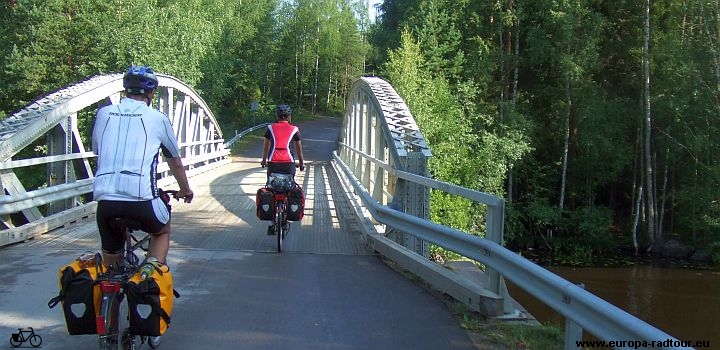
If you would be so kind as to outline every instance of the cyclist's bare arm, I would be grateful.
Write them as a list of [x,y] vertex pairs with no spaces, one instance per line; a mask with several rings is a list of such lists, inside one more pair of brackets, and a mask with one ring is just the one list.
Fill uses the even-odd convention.
[[271,144],[270,140],[266,138],[264,138],[263,150],[262,155],[261,166],[264,167],[266,166],[267,162],[268,154]]
[[297,140],[296,142],[295,140],[295,148],[296,150],[299,163],[298,165],[301,171],[304,171],[305,168],[304,163],[304,157],[303,153],[301,140]]
[[192,201],[194,193],[190,188],[186,173],[183,165],[182,160],[179,156],[174,158],[167,158],[166,160],[173,175],[177,182],[179,187],[179,191],[173,195],[176,198],[183,198],[186,203],[190,203]]

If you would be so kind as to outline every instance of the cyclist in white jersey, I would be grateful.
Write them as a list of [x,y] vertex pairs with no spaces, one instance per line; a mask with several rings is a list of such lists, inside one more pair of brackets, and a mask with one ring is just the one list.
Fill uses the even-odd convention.
[[193,197],[183,165],[178,144],[168,117],[150,106],[159,82],[151,67],[131,66],[125,74],[123,82],[126,97],[122,98],[119,103],[100,108],[97,113],[92,138],[93,151],[97,156],[97,169],[94,181],[94,198],[98,203],[96,215],[101,240],[103,261],[106,266],[118,264],[121,260],[124,237],[117,234],[109,226],[115,217],[130,218],[140,222],[142,230],[152,234],[147,261],[153,264],[165,264],[169,248],[170,211],[158,195],[156,176],[159,152],[161,150],[179,186],[179,190],[175,197],[182,198],[189,204]]

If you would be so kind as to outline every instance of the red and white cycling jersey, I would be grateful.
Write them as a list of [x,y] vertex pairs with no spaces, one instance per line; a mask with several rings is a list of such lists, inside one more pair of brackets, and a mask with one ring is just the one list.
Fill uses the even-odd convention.
[[289,149],[290,142],[300,140],[299,129],[295,126],[286,121],[282,121],[269,125],[264,137],[271,141],[271,146],[268,158],[268,162],[279,163],[294,163],[294,158]]

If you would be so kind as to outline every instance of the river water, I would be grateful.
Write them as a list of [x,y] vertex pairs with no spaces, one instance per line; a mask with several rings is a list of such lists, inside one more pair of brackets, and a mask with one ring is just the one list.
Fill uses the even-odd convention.
[[[581,283],[585,285],[585,289],[680,340],[709,342],[712,349],[720,349],[720,268],[710,269],[693,269],[660,267],[647,265],[635,265],[637,266],[602,268],[545,267],[549,270],[574,283]],[[509,294],[522,305],[542,323],[551,323],[564,326],[566,319],[508,282]],[[590,339],[586,334],[583,338]]]

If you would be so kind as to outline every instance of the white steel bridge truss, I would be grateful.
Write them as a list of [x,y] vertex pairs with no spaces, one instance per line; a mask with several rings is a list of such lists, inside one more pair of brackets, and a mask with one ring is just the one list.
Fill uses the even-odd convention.
[[[93,214],[96,203],[89,199],[94,175],[94,154],[90,151],[89,140],[83,140],[78,125],[78,116],[93,116],[98,107],[111,103],[117,103],[122,95],[122,74],[96,76],[59,90],[40,99],[0,122],[0,185],[3,191],[0,201],[0,246],[28,239]],[[156,91],[154,105],[170,118],[181,149],[184,164],[189,176],[228,163],[229,150],[225,147],[222,133],[217,121],[203,100],[193,89],[174,77],[158,74],[159,87]],[[29,168],[31,172],[45,172],[46,183],[39,186],[29,184],[17,175],[16,169]],[[166,186],[174,181],[166,163],[162,159],[158,167],[159,186]],[[23,155],[35,153],[30,148],[47,148],[43,156],[36,157]]]

